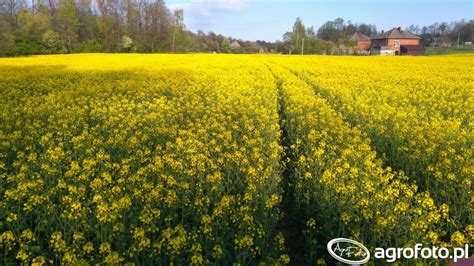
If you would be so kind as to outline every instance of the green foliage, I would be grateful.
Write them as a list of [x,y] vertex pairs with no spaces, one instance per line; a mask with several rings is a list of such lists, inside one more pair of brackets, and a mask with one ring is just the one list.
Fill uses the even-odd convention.
[[225,53],[229,53],[231,51],[230,46],[230,42],[228,38],[224,38],[221,44],[221,52]]
[[49,29],[44,33],[42,35],[42,43],[44,47],[43,49],[44,53],[51,54],[63,53],[67,52],[67,50],[64,42],[61,38],[59,34],[59,33]]
[[173,19],[174,19],[173,25],[172,44],[172,52],[178,51],[181,50],[184,39],[185,41],[185,36],[186,32],[185,31],[184,18],[184,14],[182,9],[178,9],[174,11]]
[[102,52],[104,51],[103,46],[99,43],[93,40],[91,40],[84,42],[79,44],[79,45],[76,50],[77,52],[90,53],[95,53]]
[[136,47],[135,47],[132,39],[128,36],[124,35],[122,38],[121,47],[122,51],[125,52],[132,52],[136,51]]
[[41,37],[35,33],[36,32],[29,30],[31,31],[26,31],[21,33],[21,35],[16,38],[15,41],[15,45],[13,50],[13,54],[16,55],[26,55],[41,54],[43,50],[43,47],[41,41]]
[[78,36],[78,31],[80,26],[79,15],[77,10],[75,6],[74,0],[62,0],[60,3],[60,7],[57,12],[58,12],[59,29],[65,38],[66,40],[66,44],[68,52],[72,52]]
[[470,45],[468,46],[464,46],[456,47],[458,46],[444,47],[428,47],[426,50],[426,54],[429,55],[436,55],[451,54],[470,53],[474,53],[474,45]]
[[15,41],[14,37],[11,33],[7,32],[4,32],[0,33],[0,55],[11,55],[13,52],[15,45]]
[[334,43],[320,39],[310,39],[308,43],[308,48],[307,53],[312,54],[326,54],[331,50],[334,45]]

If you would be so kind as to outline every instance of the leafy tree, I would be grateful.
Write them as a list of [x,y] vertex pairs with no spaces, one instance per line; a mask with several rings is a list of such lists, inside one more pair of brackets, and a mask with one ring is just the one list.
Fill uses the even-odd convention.
[[206,40],[206,45],[208,48],[210,53],[211,52],[220,52],[220,44],[221,42],[219,36],[214,33],[212,31],[208,33]]
[[197,45],[197,51],[200,52],[206,52],[209,50],[207,44],[207,37],[204,31],[200,30],[198,30],[196,35],[195,38]]
[[26,6],[22,6],[17,14],[16,31],[14,31],[15,35],[15,40],[14,55],[22,55],[37,54],[42,52],[41,35],[42,28],[40,24],[36,20],[34,15],[26,9]]
[[174,19],[162,0],[156,0],[152,2],[144,1],[141,5],[143,9],[143,20],[141,26],[141,39],[145,46],[147,52],[164,52],[169,51],[172,46],[172,41],[173,23]]
[[78,12],[75,5],[74,0],[61,0],[59,8],[57,11],[57,16],[59,27],[59,31],[66,41],[67,52],[72,52],[78,37],[78,33],[80,25],[79,17]]
[[67,49],[64,42],[61,38],[59,34],[53,30],[49,29],[44,33],[42,35],[42,43],[44,47],[43,49],[44,53],[51,54],[64,53],[68,50]]
[[184,16],[183,11],[182,9],[178,9],[174,11],[174,17],[173,15],[174,21],[173,26],[172,47],[173,54],[176,50],[176,45],[177,43],[181,44],[183,40],[184,24]]
[[318,30],[317,34],[319,38],[330,41],[337,42],[338,38],[338,30],[335,22],[331,21],[328,21],[322,25]]
[[15,39],[15,43],[13,51],[14,56],[15,55],[24,55],[41,54],[43,51],[43,47],[41,41],[41,37],[37,34],[35,33],[33,29],[30,29],[32,28],[21,31],[21,32]]
[[231,51],[230,46],[230,42],[229,37],[228,39],[227,37],[223,39],[221,43],[221,52],[226,53],[232,52]]
[[135,47],[132,39],[128,36],[124,35],[121,42],[122,51],[127,52],[129,52],[136,51],[136,47]]
[[306,36],[305,27],[301,19],[298,17],[295,22],[293,26],[293,31],[291,35],[291,41],[292,47],[294,47],[295,52],[297,52],[301,53],[304,44],[304,40]]
[[13,34],[9,32],[4,31],[6,32],[1,31],[1,27],[0,30],[0,55],[9,55],[13,54],[15,47],[15,39]]

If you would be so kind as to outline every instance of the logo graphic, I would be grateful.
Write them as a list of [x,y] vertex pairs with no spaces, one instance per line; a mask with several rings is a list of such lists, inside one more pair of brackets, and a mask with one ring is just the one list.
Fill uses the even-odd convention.
[[365,246],[358,242],[350,239],[344,238],[336,238],[329,241],[327,245],[327,249],[330,255],[339,261],[347,264],[354,265],[363,264],[368,262],[370,258],[370,252]]

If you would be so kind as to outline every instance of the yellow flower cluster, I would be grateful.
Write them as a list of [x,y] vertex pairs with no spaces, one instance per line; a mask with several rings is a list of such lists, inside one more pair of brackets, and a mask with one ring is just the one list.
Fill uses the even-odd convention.
[[[436,245],[452,245],[457,246],[463,243],[469,243],[467,239],[457,236],[449,243],[442,243],[441,237],[447,235],[450,221],[445,209],[447,205],[438,207],[428,191],[424,192],[418,189],[417,185],[401,172],[394,171],[389,167],[384,168],[382,162],[371,147],[370,139],[358,128],[345,121],[344,117],[330,106],[329,102],[314,92],[314,88],[295,74],[289,66],[277,61],[282,67],[276,64],[272,66],[273,73],[279,78],[282,101],[285,108],[285,126],[291,145],[292,160],[289,165],[293,169],[296,205],[306,222],[305,234],[308,246],[312,246],[317,235],[329,237],[323,243],[337,236],[345,236],[360,241],[370,248],[381,247],[401,247],[411,242],[429,242]],[[306,256],[312,264],[324,254],[314,254],[314,247]],[[450,237],[444,237],[448,242]],[[465,204],[464,209],[470,208]]]
[[331,64],[317,63],[309,60],[292,69],[297,76],[306,82],[338,111],[351,126],[356,126],[368,136],[374,149],[384,158],[386,163],[399,171],[403,172],[419,185],[421,190],[428,191],[435,202],[449,206],[449,222],[446,228],[450,234],[474,224],[474,115],[474,81],[472,73],[474,72],[474,56],[462,56],[419,58],[400,57],[396,58],[380,58],[376,60],[347,58],[332,60]]
[[[180,265],[184,264],[209,265],[277,265],[302,262],[299,244],[293,241],[305,237],[305,261],[309,264],[325,265],[330,262],[323,250],[328,240],[337,237],[353,238],[370,247],[401,247],[416,242],[448,247],[474,242],[474,192],[473,126],[474,103],[473,84],[474,56],[406,57],[348,57],[252,55],[185,55],[79,54],[0,59],[0,263],[34,265],[69,264]],[[284,228],[291,213],[296,213],[297,227]]]
[[0,115],[0,247],[2,263],[107,264],[137,263],[145,265],[180,264],[226,264],[287,263],[289,259],[282,247],[283,236],[276,233],[282,189],[280,185],[282,148],[279,144],[278,95],[273,77],[269,71],[257,62],[243,58],[220,58],[208,63],[208,56],[142,55],[73,55],[0,60],[0,104],[2,111]]

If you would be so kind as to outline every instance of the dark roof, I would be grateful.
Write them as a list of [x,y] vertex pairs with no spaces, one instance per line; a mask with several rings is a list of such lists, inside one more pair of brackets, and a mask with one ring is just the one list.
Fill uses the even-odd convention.
[[399,26],[398,28],[394,28],[375,37],[372,39],[386,39],[390,38],[399,39],[421,39],[420,37],[409,32],[401,30],[401,29]]
[[370,37],[367,36],[359,32],[355,32],[349,39],[349,40],[354,41],[369,41],[371,40]]

